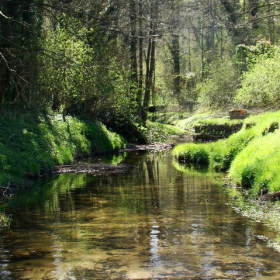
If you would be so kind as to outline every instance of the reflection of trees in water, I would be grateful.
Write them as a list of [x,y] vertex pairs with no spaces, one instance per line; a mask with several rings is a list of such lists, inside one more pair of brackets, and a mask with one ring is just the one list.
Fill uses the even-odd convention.
[[[37,250],[37,246],[45,246],[46,254],[37,257],[52,266],[55,262],[68,268],[71,262],[71,275],[96,275],[96,278],[109,275],[121,280],[130,263],[144,269],[164,267],[172,270],[174,266],[180,266],[191,271],[200,270],[199,264],[203,261],[206,270],[208,264],[217,263],[221,267],[224,251],[231,246],[239,245],[244,255],[249,254],[252,249],[252,232],[257,231],[260,235],[264,228],[258,223],[252,230],[252,225],[248,223],[240,216],[233,215],[233,210],[225,204],[228,195],[211,184],[211,178],[197,174],[191,174],[176,170],[173,166],[171,158],[160,153],[141,153],[136,157],[132,156],[128,158],[128,163],[133,166],[130,171],[124,174],[114,174],[94,177],[83,174],[77,175],[69,174],[57,177],[19,199],[18,203],[22,208],[22,213],[16,213],[15,219],[23,219],[25,224],[21,234],[25,233],[25,241],[18,237],[17,243]],[[32,238],[26,238],[30,233],[28,228],[41,229],[32,233]],[[14,250],[10,245],[11,255],[20,254]],[[54,252],[46,252],[54,248]],[[176,259],[176,264],[171,262]]]

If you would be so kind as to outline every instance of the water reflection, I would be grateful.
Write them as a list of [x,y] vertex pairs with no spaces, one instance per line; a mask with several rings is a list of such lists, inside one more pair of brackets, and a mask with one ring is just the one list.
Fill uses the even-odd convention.
[[214,179],[212,175],[184,171],[182,165],[179,169],[174,168],[171,156],[167,153],[151,153],[139,152],[129,154],[125,160],[126,164],[131,165],[131,170],[125,174],[113,174],[106,176],[96,176],[81,174],[56,176],[49,180],[38,182],[38,187],[15,198],[6,211],[12,213],[18,227],[13,233],[0,239],[0,279],[169,279],[213,278],[242,279],[246,278],[277,279],[280,255],[268,248],[266,244],[254,238],[254,234],[269,235],[268,231],[262,224],[247,220],[227,206],[228,196],[222,189],[212,184]]

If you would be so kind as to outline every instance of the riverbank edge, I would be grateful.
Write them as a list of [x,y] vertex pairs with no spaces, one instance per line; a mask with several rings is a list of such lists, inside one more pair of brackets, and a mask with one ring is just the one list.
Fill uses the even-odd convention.
[[[277,148],[280,144],[280,111],[255,115],[245,120],[242,129],[227,139],[211,143],[193,143],[177,145],[173,150],[173,154],[177,162],[200,164],[206,164],[211,172],[220,171],[226,171],[227,175],[224,180],[225,182],[224,187],[233,199],[233,204],[236,211],[247,217],[256,221],[264,223],[277,232],[277,237],[273,240],[263,240],[268,242],[268,245],[280,252],[280,184],[277,189],[278,176],[277,171],[280,165],[280,160],[279,153]],[[262,236],[256,236],[256,238],[262,239]]]
[[116,133],[109,130],[106,126],[99,122],[79,119],[75,117],[69,116],[64,117],[59,114],[52,114],[35,116],[30,114],[18,115],[12,114],[7,116],[0,116],[0,193],[4,194],[10,188],[15,185],[24,185],[27,178],[35,178],[42,175],[50,174],[55,166],[72,163],[76,159],[92,156],[99,154],[111,153],[127,146],[127,142],[125,138]]
[[173,149],[173,154],[178,161],[203,164],[207,164],[210,170],[217,171],[226,171],[235,184],[249,190],[254,195],[257,197],[261,194],[271,194],[280,191],[280,185],[278,186],[276,182],[280,180],[277,170],[279,170],[280,162],[279,153],[277,148],[280,144],[280,111],[251,116],[245,120],[241,130],[236,133],[232,134],[229,138],[220,140],[215,142],[205,143],[189,143],[178,145]]

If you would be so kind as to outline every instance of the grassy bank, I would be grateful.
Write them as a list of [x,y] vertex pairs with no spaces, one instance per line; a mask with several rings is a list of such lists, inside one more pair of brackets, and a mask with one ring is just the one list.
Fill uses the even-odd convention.
[[185,130],[179,128],[173,125],[161,124],[162,123],[148,121],[147,123],[147,127],[146,128],[142,128],[142,132],[144,136],[146,139],[147,143],[164,142],[169,141],[169,137],[172,135],[177,135],[185,133]]
[[279,128],[280,116],[280,112],[273,112],[250,117],[244,123],[242,129],[238,132],[232,135],[227,139],[218,141],[214,143],[198,144],[193,143],[189,144],[178,145],[173,152],[176,158],[181,161],[197,163],[203,163],[208,165],[210,169],[217,171],[224,171],[229,170],[229,176],[234,182],[250,190],[254,194],[259,193],[261,189],[265,189],[270,193],[275,192],[280,190],[278,183],[280,178],[280,133]]
[[223,123],[227,124],[229,120],[227,117],[228,117],[228,113],[226,112],[220,112],[216,113],[208,112],[202,112],[204,113],[196,112],[192,113],[186,112],[172,112],[160,113],[156,112],[158,113],[151,113],[149,114],[149,118],[150,120],[158,123],[172,125],[177,127],[185,131],[190,132],[192,131],[194,126],[198,124],[202,124],[209,123],[210,119],[214,119],[215,124],[218,124],[215,122]]
[[43,172],[50,170],[54,165],[69,163],[78,157],[88,156],[93,153],[111,151],[123,147],[126,143],[125,139],[115,133],[111,132],[102,123],[85,121],[72,117],[68,116],[64,119],[59,115],[40,116],[36,117],[31,115],[18,115],[12,114],[8,116],[0,116],[0,185],[6,185],[10,183],[20,183],[25,176],[37,176]]

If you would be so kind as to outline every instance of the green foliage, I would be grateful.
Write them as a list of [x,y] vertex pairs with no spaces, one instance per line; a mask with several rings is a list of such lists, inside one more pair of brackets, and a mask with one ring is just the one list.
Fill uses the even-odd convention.
[[115,128],[119,127],[118,122],[128,121],[135,108],[133,97],[129,95],[130,87],[127,78],[129,73],[123,69],[112,54],[112,50],[113,46],[108,42],[104,43],[105,38],[101,38],[98,30],[92,28],[88,28],[79,20],[74,18],[60,17],[58,26],[53,30],[47,29],[41,41],[42,48],[44,51],[39,57],[40,70],[39,74],[40,94],[36,97],[39,103],[51,105],[54,110],[65,114],[69,113],[73,115],[84,116],[99,120]]
[[44,52],[39,58],[40,62],[39,82],[44,95],[43,97],[47,99],[46,101],[51,102],[54,108],[58,110],[63,110],[69,107],[77,100],[82,101],[88,99],[90,94],[92,98],[96,98],[99,93],[96,90],[96,76],[97,70],[94,64],[94,52],[92,48],[90,48],[89,43],[85,40],[87,33],[86,27],[82,27],[78,20],[72,19],[61,18],[61,24],[57,26],[55,30],[49,30],[41,42]]
[[50,170],[54,165],[72,162],[76,157],[88,156],[93,152],[100,152],[111,151],[125,146],[125,140],[117,134],[110,131],[101,123],[84,121],[71,117],[67,117],[63,119],[62,115],[56,115],[42,116],[38,118],[26,115],[16,116],[9,117],[1,116],[0,119],[1,128],[0,137],[0,184],[4,184],[10,181],[18,180],[27,175],[32,176],[37,176],[43,171]]
[[261,40],[257,42],[255,46],[249,46],[242,44],[237,46],[236,49],[236,57],[237,63],[241,69],[246,69],[252,65],[256,63],[257,63],[259,58],[264,56],[267,58],[271,57],[270,58],[274,57],[275,52],[279,52],[279,47],[271,44],[270,41],[265,40]]
[[280,98],[279,99],[280,81],[280,54],[278,49],[273,55],[264,54],[260,55],[256,58],[254,63],[249,67],[249,71],[245,72],[242,77],[241,86],[235,99],[236,103],[245,105],[251,107],[256,107],[263,108],[273,106],[279,106]]
[[178,145],[173,152],[178,159],[188,162],[201,162],[201,159],[208,159],[203,161],[208,164],[210,168],[217,171],[228,170],[231,163],[242,150],[245,149],[252,140],[260,138],[269,133],[271,133],[279,127],[274,124],[279,123],[280,116],[280,112],[268,113],[250,117],[244,123],[242,129],[238,132],[230,136],[228,139],[220,140],[214,143],[198,144],[188,144]]
[[198,86],[199,95],[198,100],[199,105],[208,108],[212,108],[217,109],[221,107],[225,108],[232,104],[233,99],[235,95],[238,79],[238,74],[236,70],[236,66],[234,64],[231,60],[219,61],[221,60],[216,60],[209,65],[208,74],[207,78],[200,84]]

